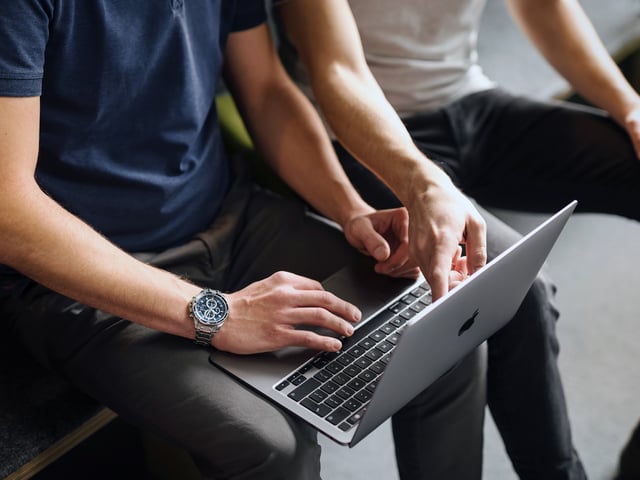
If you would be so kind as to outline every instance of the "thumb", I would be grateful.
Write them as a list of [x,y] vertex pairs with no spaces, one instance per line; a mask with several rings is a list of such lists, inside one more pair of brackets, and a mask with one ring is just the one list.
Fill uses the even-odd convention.
[[386,239],[375,231],[371,231],[364,239],[364,244],[366,252],[374,258],[377,262],[382,262],[388,259],[391,253],[391,249]]

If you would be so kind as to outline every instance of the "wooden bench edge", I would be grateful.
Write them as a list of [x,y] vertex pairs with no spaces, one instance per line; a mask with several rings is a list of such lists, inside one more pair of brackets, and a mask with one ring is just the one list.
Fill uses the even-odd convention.
[[97,413],[73,431],[60,439],[20,468],[9,475],[3,480],[19,480],[28,479],[41,471],[70,450],[105,426],[118,416],[117,414],[108,408],[104,408]]

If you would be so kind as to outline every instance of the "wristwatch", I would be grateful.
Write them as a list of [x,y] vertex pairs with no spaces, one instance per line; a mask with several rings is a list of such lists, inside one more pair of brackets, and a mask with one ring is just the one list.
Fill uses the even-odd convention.
[[229,307],[227,301],[220,291],[209,289],[204,289],[194,297],[189,304],[189,315],[193,319],[196,332],[195,343],[202,346],[210,346],[213,336],[220,330],[229,314]]

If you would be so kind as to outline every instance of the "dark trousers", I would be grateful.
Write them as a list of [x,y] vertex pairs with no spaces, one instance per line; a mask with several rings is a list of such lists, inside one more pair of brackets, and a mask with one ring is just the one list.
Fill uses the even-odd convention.
[[[601,111],[564,102],[544,103],[513,96],[498,88],[464,97],[444,108],[415,115],[404,121],[419,148],[446,171],[463,192],[482,206],[536,212],[552,213],[573,199],[579,200],[577,211],[610,213],[640,220],[640,163],[624,130]],[[555,286],[542,274],[536,281],[513,320],[489,340],[488,403],[515,469],[522,479],[585,479],[584,470],[573,448],[562,384],[557,365],[558,345],[554,327],[559,314],[553,304]],[[352,158],[340,145],[336,144],[336,150],[349,176],[366,200],[379,209],[400,205],[399,201],[378,179]],[[481,208],[488,226],[488,257],[493,258],[517,240],[519,235],[492,214]]]
[[[320,452],[315,431],[218,370],[208,362],[209,349],[195,346],[193,341],[164,334],[83,306],[33,283],[22,294],[0,300],[0,318],[11,334],[45,365],[67,377],[74,384],[118,413],[123,419],[188,451],[206,479],[320,479]],[[189,278],[198,284],[230,292],[282,269],[318,279],[326,277],[358,254],[345,241],[341,232],[309,217],[303,206],[249,186],[238,179],[213,226],[186,244],[163,252],[138,254],[141,259]],[[481,473],[486,361],[483,348],[476,350],[398,413],[394,425],[404,479],[479,479]],[[345,448],[345,462],[349,454]]]

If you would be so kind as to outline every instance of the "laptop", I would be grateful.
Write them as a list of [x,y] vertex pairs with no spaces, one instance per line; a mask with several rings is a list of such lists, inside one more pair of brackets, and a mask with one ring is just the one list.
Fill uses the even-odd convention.
[[343,445],[354,446],[509,321],[515,313],[577,204],[573,201],[473,275],[435,302],[431,302],[429,285],[421,277],[417,280],[395,279],[374,273],[372,261],[364,256],[330,276],[323,282],[324,288],[360,307],[363,314],[352,337],[342,339],[344,347],[337,353],[320,352],[296,347],[289,347],[270,353],[251,355],[237,355],[214,351],[209,357],[211,363],[308,423],[330,438]]

